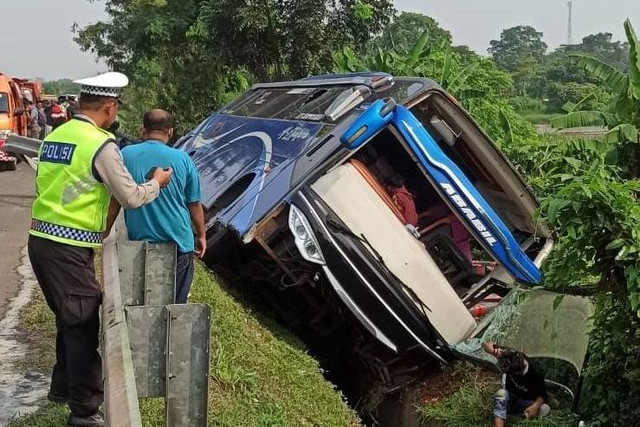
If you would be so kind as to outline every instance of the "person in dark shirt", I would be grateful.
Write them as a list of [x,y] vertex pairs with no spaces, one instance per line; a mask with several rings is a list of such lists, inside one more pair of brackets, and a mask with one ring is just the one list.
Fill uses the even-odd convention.
[[540,366],[520,351],[500,347],[491,342],[487,342],[484,346],[485,351],[497,358],[498,367],[503,374],[502,383],[502,389],[496,393],[494,401],[494,427],[501,427],[505,425],[507,418],[517,418],[524,417],[528,419],[548,415],[551,409],[546,403],[548,399],[544,375]]
[[66,112],[67,116],[67,120],[70,120],[77,114],[78,110],[78,102],[75,100],[71,100],[71,98],[68,102],[68,104]]

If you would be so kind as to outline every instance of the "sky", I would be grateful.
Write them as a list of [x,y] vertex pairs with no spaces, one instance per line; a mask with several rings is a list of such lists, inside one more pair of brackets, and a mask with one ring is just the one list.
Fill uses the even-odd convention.
[[13,0],[0,0],[0,39],[2,43],[0,50],[0,72],[17,77],[41,77],[47,79],[70,78],[75,79],[90,76],[105,70],[105,65],[97,64],[92,53],[82,53],[73,40],[72,27],[75,22],[81,26],[104,19],[104,1],[98,0],[91,3],[87,0],[29,0],[25,2]]
[[[91,53],[83,53],[73,41],[72,27],[75,22],[82,26],[105,18],[104,0],[28,0],[28,7],[16,6],[20,1],[0,0],[0,4],[12,3],[12,7],[3,7],[0,14],[0,38],[3,42],[0,52],[0,72],[20,77],[42,77],[46,79],[70,78],[74,79],[90,76],[105,70],[105,66],[96,62]],[[567,41],[567,11],[566,0],[395,0],[396,9],[423,13],[433,17],[452,33],[454,44],[467,45],[480,54],[485,55],[490,40],[499,38],[502,29],[521,24],[530,25],[543,32],[545,41],[551,49]],[[578,43],[585,35],[605,31],[613,33],[615,39],[624,40],[623,20],[630,17],[640,35],[640,0],[573,0],[573,40]]]
[[[467,45],[473,50],[482,55],[486,55],[490,40],[499,39],[502,29],[520,25],[530,25],[544,33],[544,40],[551,49],[567,42],[568,13],[567,0],[395,0],[395,6],[399,10],[418,12],[431,16],[439,22],[441,26],[452,33],[454,45]],[[573,0],[573,42],[580,42],[584,36],[600,32],[611,32],[614,36],[614,40],[626,40],[623,27],[624,20],[629,17],[640,36],[640,0]]]

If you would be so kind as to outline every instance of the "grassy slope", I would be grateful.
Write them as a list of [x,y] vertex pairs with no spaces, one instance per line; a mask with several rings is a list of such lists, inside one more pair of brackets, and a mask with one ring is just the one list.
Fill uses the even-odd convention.
[[[425,384],[425,394],[429,395],[425,402],[417,408],[420,418],[425,421],[439,422],[448,427],[484,426],[489,427],[493,425],[492,418],[493,396],[500,387],[500,381],[498,376],[468,363],[458,363],[445,373],[450,378],[441,380],[446,386],[443,394],[439,394],[428,391],[429,384]],[[552,410],[551,416],[533,420],[515,420],[508,425],[527,427],[571,427],[577,425],[577,421],[573,414],[558,410]]]
[[[254,315],[229,296],[219,285],[216,278],[198,264],[192,290],[191,302],[206,302],[212,306],[212,315],[209,409],[209,425],[218,426],[354,426],[359,424],[356,414],[347,407],[340,395],[322,376],[317,362],[305,353],[302,345],[294,338],[281,331],[274,332],[265,328]],[[40,296],[26,308],[24,315],[24,328],[28,333],[31,346],[30,355],[24,362],[30,366],[48,373],[53,363],[54,324],[51,315]],[[24,417],[14,422],[11,426],[62,426],[67,413],[64,406],[49,404],[35,415]],[[144,425],[164,426],[162,400],[154,399],[142,402]]]

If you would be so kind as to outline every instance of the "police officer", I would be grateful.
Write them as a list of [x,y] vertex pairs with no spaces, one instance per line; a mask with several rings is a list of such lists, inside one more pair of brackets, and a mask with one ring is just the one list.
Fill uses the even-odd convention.
[[158,196],[160,189],[168,184],[172,171],[156,167],[150,180],[139,185],[134,181],[124,165],[113,135],[104,130],[115,121],[120,102],[120,89],[128,84],[127,76],[112,72],[75,82],[82,85],[78,114],[47,136],[41,145],[36,181],[36,198],[32,207],[32,222],[28,244],[29,257],[35,274],[49,307],[55,313],[57,329],[55,363],[48,400],[68,404],[70,411],[67,426],[104,426],[102,414],[98,410],[103,401],[101,361],[98,351],[99,313],[101,291],[94,272],[94,248],[101,246],[111,194],[126,208],[136,208],[152,201]]

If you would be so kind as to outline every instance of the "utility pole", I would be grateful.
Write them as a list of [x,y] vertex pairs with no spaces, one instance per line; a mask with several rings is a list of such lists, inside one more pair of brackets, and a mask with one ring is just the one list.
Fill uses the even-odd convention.
[[568,46],[573,44],[572,35],[572,6],[573,2],[574,1],[570,0],[567,2],[568,10],[568,25],[567,38],[567,42]]

